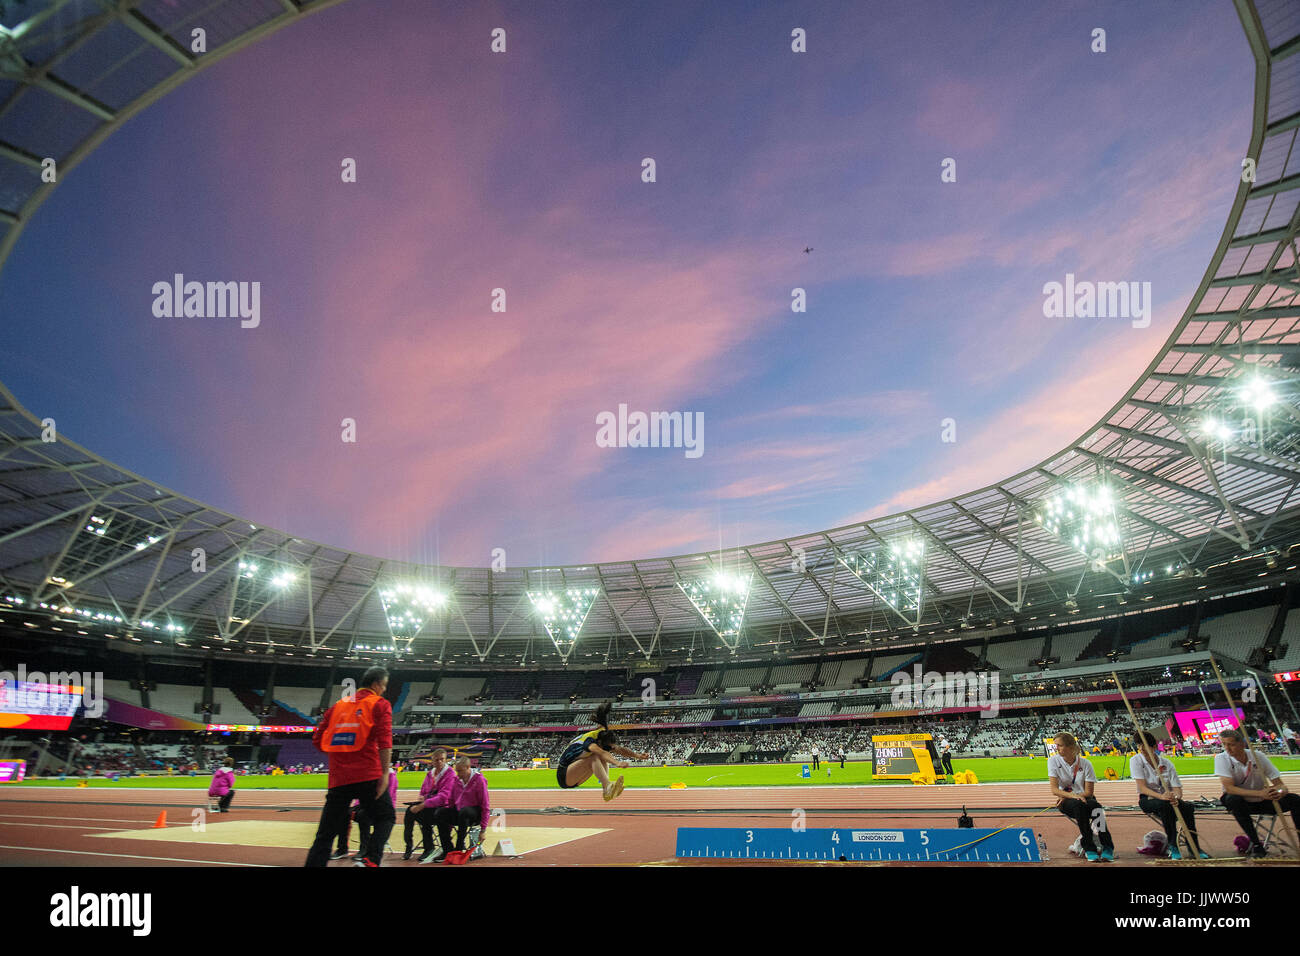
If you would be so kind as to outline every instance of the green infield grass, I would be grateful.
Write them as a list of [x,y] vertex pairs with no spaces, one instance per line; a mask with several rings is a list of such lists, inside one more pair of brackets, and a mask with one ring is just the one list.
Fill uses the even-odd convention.
[[[852,785],[869,783],[911,785],[909,781],[873,780],[870,762],[850,760],[842,770],[836,762],[825,762],[807,778],[802,777],[802,764],[720,764],[684,767],[633,767],[623,772],[627,788],[666,788],[677,782],[693,787],[794,786]],[[953,763],[956,770],[973,770],[981,783],[994,783],[1045,780],[1046,764],[1044,757],[956,758]],[[489,770],[485,773],[490,787],[498,789],[557,789],[555,770]],[[280,776],[254,775],[236,777],[236,789],[324,789],[327,785],[326,774],[293,774]],[[117,782],[100,778],[89,780],[89,787],[120,787],[207,788],[210,774],[195,776],[155,776],[124,778]],[[1213,757],[1183,757],[1173,759],[1180,775],[1207,775],[1213,772]],[[1128,757],[1094,756],[1090,758],[1099,777],[1104,777],[1106,767],[1113,767],[1122,778],[1128,775]],[[40,778],[6,786],[77,786],[77,779]],[[420,771],[400,773],[401,790],[417,790],[424,775]],[[1300,771],[1300,757],[1269,757],[1279,771]],[[584,786],[593,787],[598,785],[593,777]]]

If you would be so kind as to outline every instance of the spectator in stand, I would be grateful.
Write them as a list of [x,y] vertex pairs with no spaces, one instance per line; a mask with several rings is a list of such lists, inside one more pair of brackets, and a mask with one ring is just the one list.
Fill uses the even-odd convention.
[[418,821],[422,834],[424,852],[420,860],[420,864],[438,862],[445,858],[448,847],[444,844],[440,853],[434,843],[433,832],[437,810],[451,805],[451,794],[456,774],[448,762],[446,750],[438,747],[432,754],[432,764],[425,776],[420,789],[420,799],[408,805],[404,818],[405,853],[403,859],[408,861],[414,852],[413,841],[413,827]]
[[[457,826],[456,850],[461,851],[465,850],[465,839],[467,828],[477,824],[483,831],[487,828],[490,815],[490,805],[486,780],[480,772],[473,768],[469,757],[462,756],[455,763],[455,776],[450,789],[450,805],[434,811],[443,849],[450,846],[452,824]],[[475,856],[482,856],[481,847],[475,847]],[[439,858],[445,859],[446,849]]]
[[328,790],[315,838],[304,865],[311,867],[327,866],[331,846],[346,821],[350,803],[356,798],[370,816],[375,828],[367,857],[356,862],[357,866],[378,867],[381,862],[383,849],[395,821],[395,814],[388,794],[392,747],[392,707],[382,695],[388,684],[388,671],[380,665],[366,670],[361,682],[363,686],[354,699],[343,698],[325,712],[313,735],[313,744],[330,754]]
[[217,806],[212,812],[229,812],[229,807],[235,794],[234,789],[234,773],[232,769],[234,762],[232,758],[226,756],[222,766],[215,770],[208,792],[209,799],[217,798]]

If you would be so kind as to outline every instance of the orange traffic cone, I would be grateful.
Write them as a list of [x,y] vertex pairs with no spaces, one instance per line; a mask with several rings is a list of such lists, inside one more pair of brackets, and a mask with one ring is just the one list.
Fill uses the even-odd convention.
[[166,817],[166,811],[164,810],[160,812],[160,813],[156,821],[151,828],[167,828]]

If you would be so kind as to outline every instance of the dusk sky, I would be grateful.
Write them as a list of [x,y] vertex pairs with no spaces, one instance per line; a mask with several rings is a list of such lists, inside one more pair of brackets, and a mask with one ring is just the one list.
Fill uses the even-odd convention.
[[[0,378],[34,415],[55,417],[62,435],[141,475],[263,526],[392,559],[484,566],[501,546],[511,567],[652,557],[763,542],[923,505],[1007,477],[1061,449],[1106,412],[1152,359],[1192,296],[1226,220],[1249,136],[1254,66],[1229,2],[875,3],[466,3],[352,0],[290,27],[204,71],[129,122],[62,183],[34,217],[0,275]],[[261,326],[248,330],[231,318],[155,318],[152,285],[178,274],[197,281],[260,281]],[[1083,280],[1151,282],[1153,320],[1044,318],[1043,286],[1070,273]],[[597,447],[597,414],[629,410],[704,413],[703,451]],[[507,53],[489,52],[492,28],[506,28]],[[790,311],[792,288],[807,289],[807,313]],[[342,158],[357,159],[357,183],[341,182]],[[357,443],[340,441],[342,418],[357,420]],[[793,28],[807,30],[808,53],[791,52]],[[656,159],[657,182],[641,182],[642,158]],[[939,181],[944,158],[956,159],[957,182]],[[1093,28],[1106,29],[1107,52],[1090,51]],[[507,290],[507,312],[489,310],[495,287]],[[957,442],[941,442],[941,421],[956,419]]]

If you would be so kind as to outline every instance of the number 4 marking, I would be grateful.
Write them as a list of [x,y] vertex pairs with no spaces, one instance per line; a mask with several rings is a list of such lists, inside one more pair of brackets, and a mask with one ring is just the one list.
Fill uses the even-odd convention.
[[839,843],[840,839],[837,831],[832,831],[832,835],[831,839],[833,843]]

